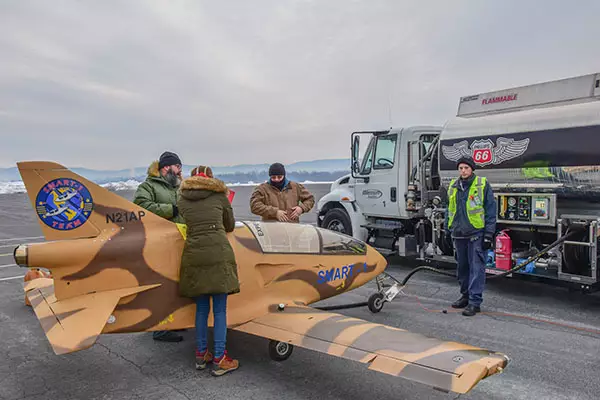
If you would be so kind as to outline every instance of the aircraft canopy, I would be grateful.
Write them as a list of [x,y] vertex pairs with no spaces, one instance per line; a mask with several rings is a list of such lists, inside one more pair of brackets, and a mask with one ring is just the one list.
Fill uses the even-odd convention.
[[366,244],[349,236],[333,231],[306,224],[284,223],[277,223],[257,221],[244,221],[243,223],[247,226],[254,235],[262,249],[264,253],[310,254],[351,255],[366,254]]

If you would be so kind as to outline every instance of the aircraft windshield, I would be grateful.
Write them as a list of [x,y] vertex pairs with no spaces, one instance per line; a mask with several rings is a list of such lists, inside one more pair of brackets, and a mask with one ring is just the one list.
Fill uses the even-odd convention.
[[263,252],[268,253],[309,254],[330,254],[334,255],[355,254],[366,254],[366,245],[362,242],[356,240],[351,237],[332,231],[315,227],[311,225],[288,223],[267,223],[259,221],[248,221],[243,223],[251,230],[261,247]]
[[317,229],[321,237],[321,250],[322,254],[336,254],[340,255],[347,254],[366,254],[366,244],[351,237],[329,230],[321,228],[314,228]]

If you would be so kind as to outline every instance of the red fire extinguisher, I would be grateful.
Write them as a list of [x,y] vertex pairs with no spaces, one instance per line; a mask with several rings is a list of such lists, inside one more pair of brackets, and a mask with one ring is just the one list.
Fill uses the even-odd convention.
[[496,236],[495,253],[496,268],[503,270],[510,270],[512,265],[512,241],[510,237],[506,232],[506,230],[503,230]]

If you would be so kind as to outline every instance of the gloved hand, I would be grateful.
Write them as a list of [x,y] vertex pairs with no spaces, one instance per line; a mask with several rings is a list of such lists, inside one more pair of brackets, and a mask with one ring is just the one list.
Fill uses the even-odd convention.
[[492,248],[492,238],[487,236],[485,236],[483,242],[483,246],[482,246],[484,250],[488,250]]

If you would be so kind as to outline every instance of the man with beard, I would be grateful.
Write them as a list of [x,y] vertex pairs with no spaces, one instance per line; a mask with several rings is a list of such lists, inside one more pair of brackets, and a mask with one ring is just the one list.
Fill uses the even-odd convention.
[[[178,188],[181,182],[182,163],[179,157],[174,153],[166,151],[160,156],[159,160],[155,161],[149,166],[146,180],[139,185],[134,196],[133,202],[147,210],[159,216],[176,223],[184,223],[183,219],[179,214],[177,207],[178,193]],[[173,342],[179,342],[184,338],[173,331],[154,331],[153,336],[154,340]]]
[[287,179],[285,168],[281,163],[273,163],[269,169],[269,175],[270,179],[256,188],[253,193],[250,200],[251,213],[261,216],[263,221],[298,222],[301,214],[309,212],[314,207],[315,201],[314,196],[301,184]]
[[179,157],[174,153],[166,151],[162,154],[158,161],[154,161],[148,168],[146,181],[139,185],[134,196],[134,203],[157,215],[176,223],[183,223],[183,220],[179,214],[177,208],[177,193],[181,178],[182,165]]

